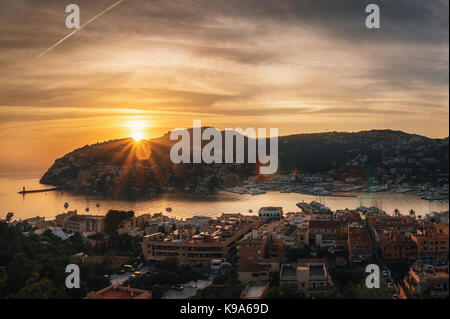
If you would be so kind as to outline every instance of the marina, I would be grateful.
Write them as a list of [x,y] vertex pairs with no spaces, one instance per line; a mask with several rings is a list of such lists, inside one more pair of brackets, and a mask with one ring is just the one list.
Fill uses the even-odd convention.
[[391,215],[396,208],[403,214],[407,214],[412,209],[419,215],[424,215],[434,211],[439,212],[448,211],[448,200],[426,200],[412,193],[375,192],[371,193],[362,191],[341,193],[337,196],[325,196],[314,194],[305,194],[293,192],[283,192],[278,188],[268,187],[263,194],[253,195],[246,193],[238,193],[239,189],[229,190],[221,190],[208,196],[187,194],[164,194],[155,198],[130,201],[124,200],[74,194],[66,191],[62,192],[57,191],[32,193],[27,196],[18,196],[16,190],[24,185],[28,189],[43,189],[47,185],[41,185],[38,178],[18,177],[16,178],[0,178],[0,214],[3,218],[9,212],[14,212],[14,217],[18,219],[30,218],[38,215],[51,218],[63,212],[77,209],[80,213],[89,207],[89,214],[98,215],[105,214],[109,209],[126,210],[133,210],[138,215],[149,213],[161,213],[180,218],[187,218],[198,215],[213,217],[226,213],[256,214],[261,206],[280,206],[287,212],[294,212],[299,210],[296,204],[302,201],[308,202],[315,201],[320,202],[334,210],[350,208],[354,209],[361,206],[369,207],[373,206],[381,208]]

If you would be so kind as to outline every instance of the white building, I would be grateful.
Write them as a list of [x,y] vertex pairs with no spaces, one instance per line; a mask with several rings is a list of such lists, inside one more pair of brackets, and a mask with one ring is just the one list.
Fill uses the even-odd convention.
[[268,218],[272,220],[281,220],[283,217],[283,211],[282,207],[261,207],[258,213],[259,218]]

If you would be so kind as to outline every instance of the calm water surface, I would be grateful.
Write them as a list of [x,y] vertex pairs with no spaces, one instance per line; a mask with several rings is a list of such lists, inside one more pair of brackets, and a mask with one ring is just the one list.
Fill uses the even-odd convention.
[[[79,213],[83,213],[88,206],[90,214],[105,214],[109,209],[132,210],[138,215],[146,213],[155,213],[162,212],[168,215],[183,218],[198,215],[215,217],[223,213],[235,213],[239,212],[249,214],[250,208],[255,215],[261,206],[281,206],[285,212],[294,211],[299,211],[295,204],[300,201],[309,202],[313,200],[320,201],[333,210],[347,208],[352,209],[361,206],[377,206],[391,214],[396,207],[404,214],[408,214],[409,210],[413,209],[417,215],[424,215],[432,211],[449,211],[449,201],[427,201],[410,194],[376,193],[372,194],[364,193],[358,193],[356,198],[332,197],[324,196],[320,197],[293,193],[280,193],[276,191],[271,191],[261,195],[243,195],[224,192],[200,198],[183,196],[172,194],[166,194],[154,199],[132,201],[105,199],[93,196],[78,195],[67,192],[52,191],[44,193],[34,193],[23,196],[17,193],[24,186],[28,189],[40,189],[52,186],[40,185],[38,175],[33,176],[22,174],[16,174],[8,177],[0,176],[0,216],[4,218],[7,212],[14,212],[15,218],[22,219],[37,216],[45,216],[48,220],[65,211],[64,206],[65,202],[69,203],[69,210],[77,209]],[[168,207],[172,208],[171,214],[164,211]],[[97,202],[100,206],[96,207]]]

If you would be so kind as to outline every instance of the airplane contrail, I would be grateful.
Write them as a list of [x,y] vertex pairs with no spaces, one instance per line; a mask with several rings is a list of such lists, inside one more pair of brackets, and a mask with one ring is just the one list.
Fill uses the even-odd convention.
[[74,34],[79,31],[92,22],[101,16],[105,13],[112,9],[116,6],[118,5],[125,0],[120,0],[115,3],[101,12],[96,15],[81,26],[60,40],[44,51],[33,59],[34,60],[38,59],[50,51],[57,46],[70,37]]

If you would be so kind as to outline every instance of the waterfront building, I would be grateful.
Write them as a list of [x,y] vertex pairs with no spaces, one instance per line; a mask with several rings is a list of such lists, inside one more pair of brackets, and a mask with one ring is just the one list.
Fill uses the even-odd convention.
[[262,219],[267,219],[275,221],[280,220],[283,218],[283,211],[282,207],[261,207],[258,213],[258,217]]
[[70,211],[66,213],[62,214],[56,216],[55,220],[57,225],[61,227],[65,231],[71,233],[92,233],[103,232],[105,224],[104,225],[105,216],[93,215],[78,215],[76,210],[74,211]]

